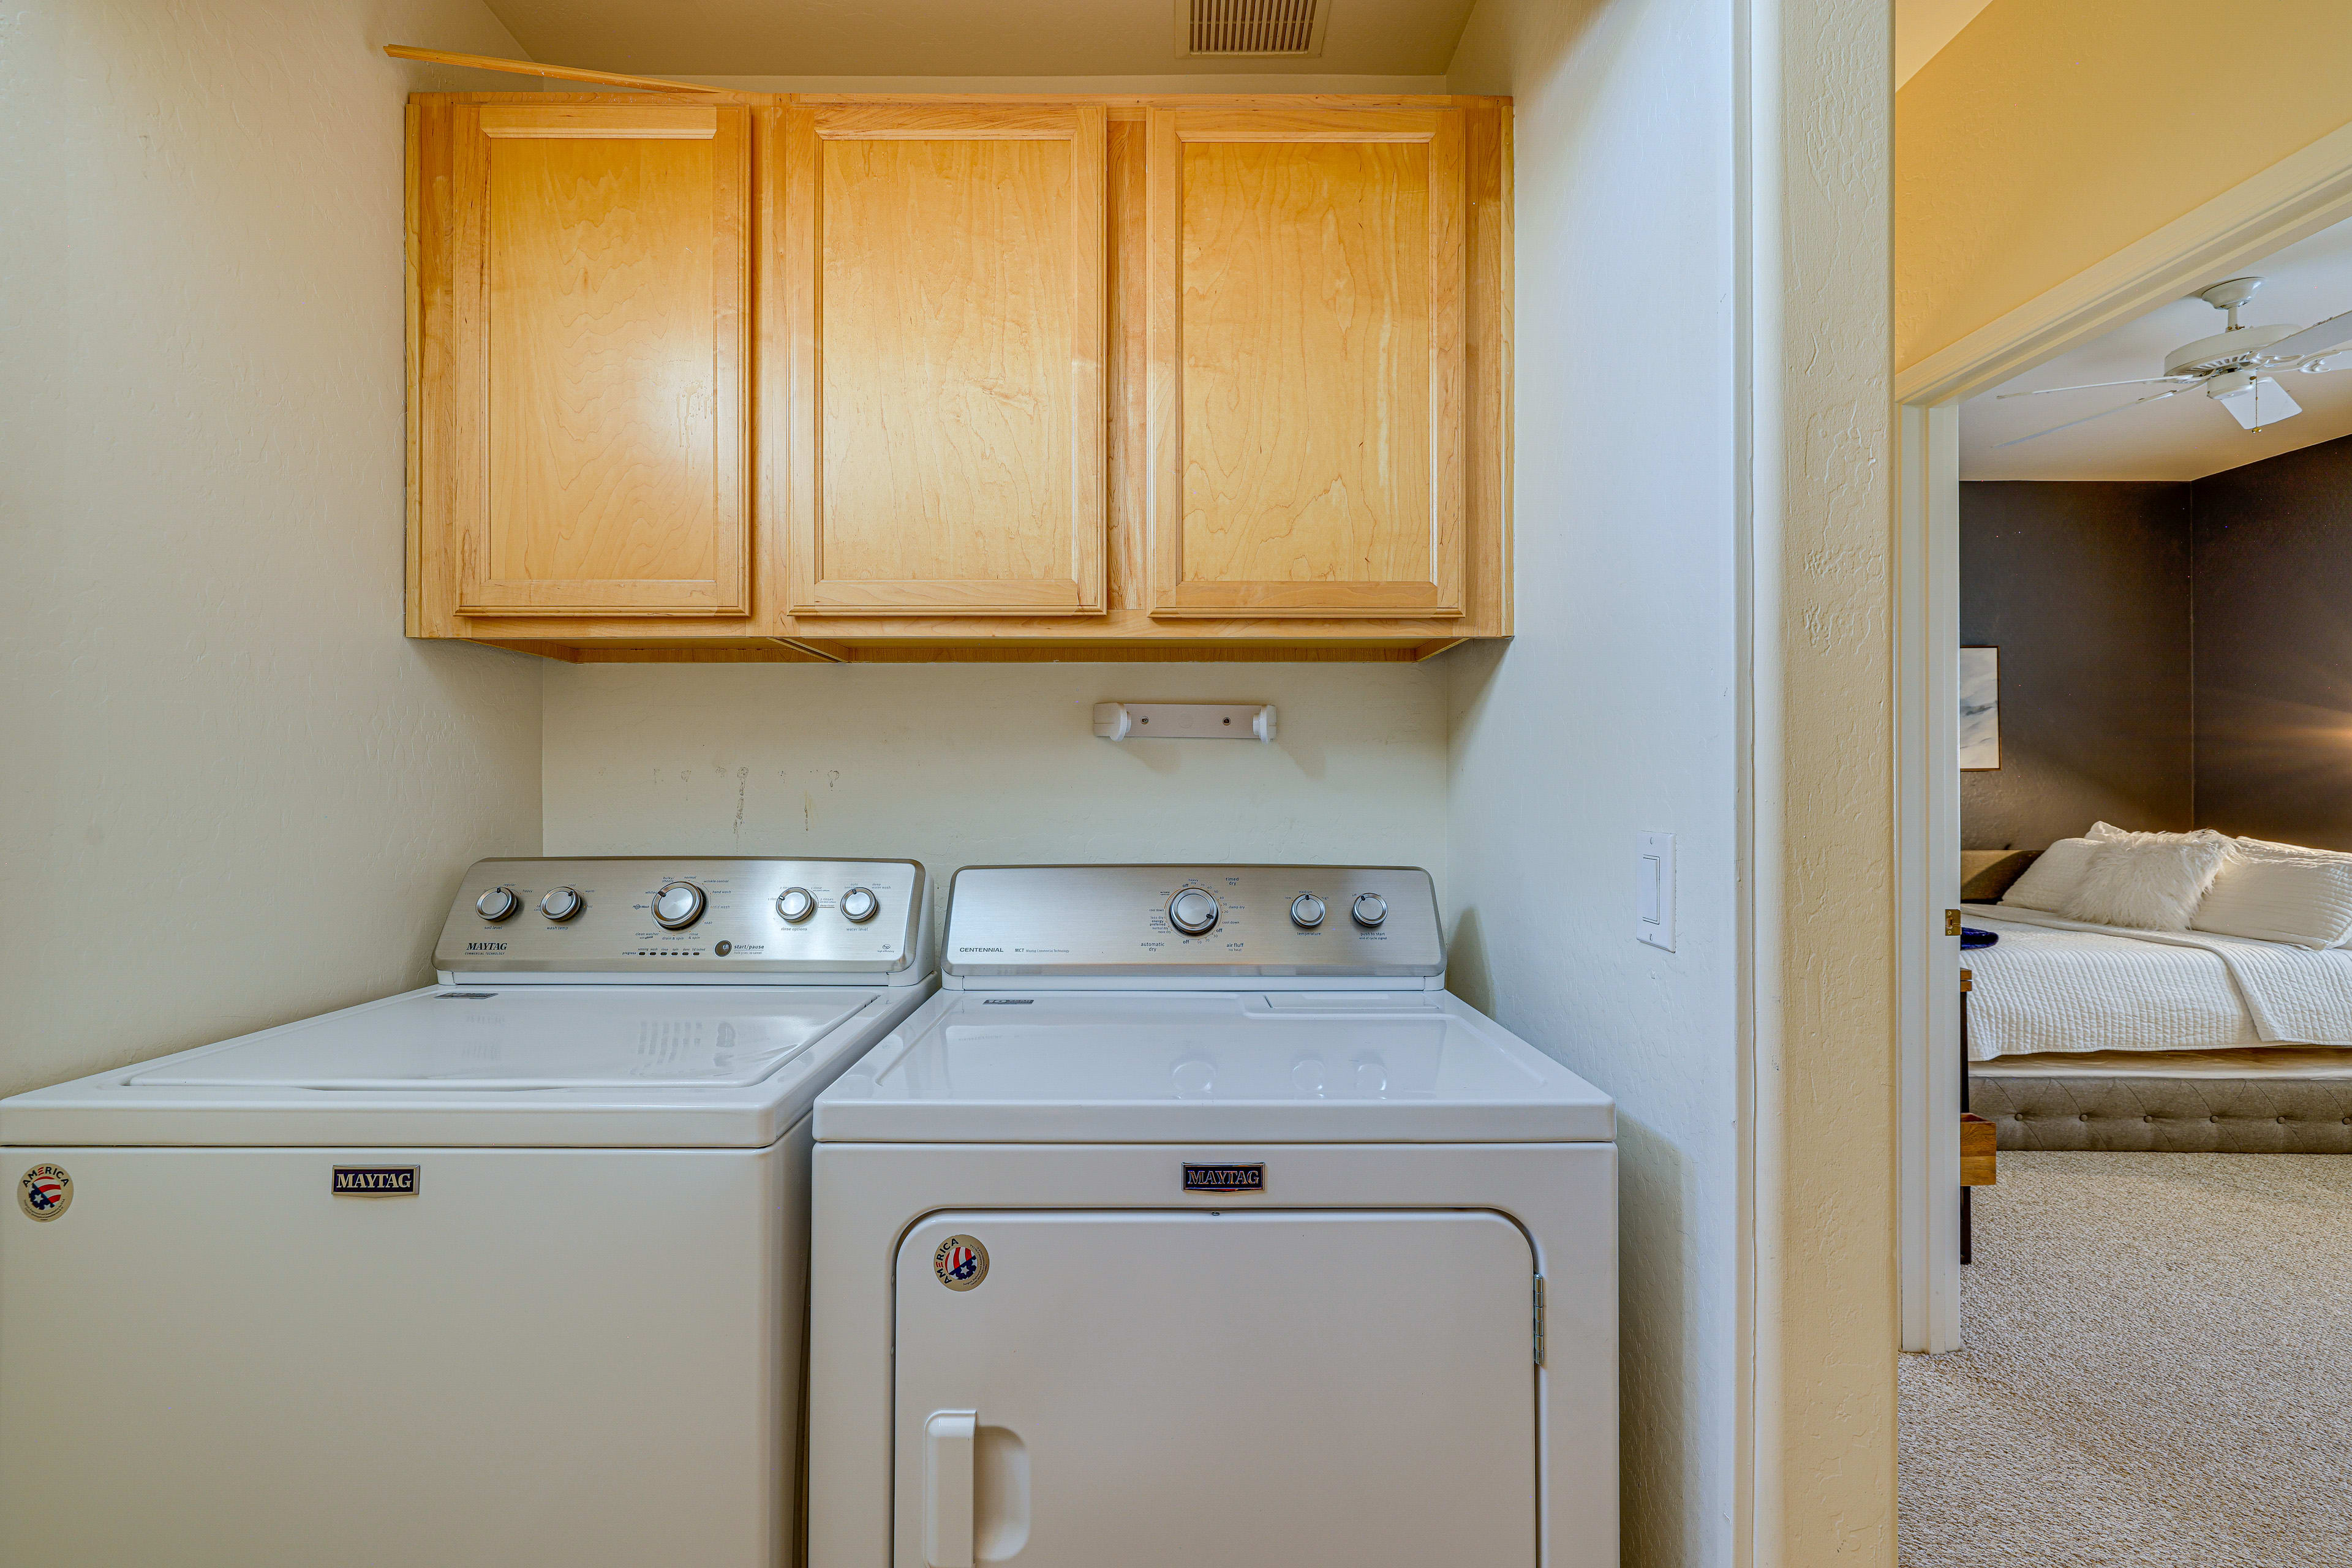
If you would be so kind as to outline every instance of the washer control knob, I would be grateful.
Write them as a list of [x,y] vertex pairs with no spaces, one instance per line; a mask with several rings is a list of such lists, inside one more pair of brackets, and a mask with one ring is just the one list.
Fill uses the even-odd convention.
[[665,929],[674,931],[688,928],[699,919],[707,906],[706,895],[698,886],[688,881],[674,880],[662,885],[654,900],[653,910],[657,922]]
[[540,900],[540,910],[548,920],[558,922],[570,921],[585,909],[585,899],[572,887],[561,887],[549,890]]
[[1313,893],[1303,893],[1293,900],[1290,908],[1290,917],[1295,924],[1305,929],[1312,930],[1320,926],[1327,915],[1327,906],[1324,900]]
[[1205,934],[1215,927],[1222,913],[1221,907],[1213,895],[1202,889],[1188,888],[1179,891],[1171,900],[1167,910],[1170,922],[1184,934],[1196,936]]
[[1389,910],[1385,899],[1375,893],[1363,893],[1355,898],[1351,910],[1352,918],[1359,925],[1368,928],[1377,928],[1386,920]]
[[484,892],[477,900],[476,907],[481,918],[493,922],[503,921],[512,917],[521,908],[521,900],[510,887],[499,886]]
[[871,889],[861,886],[852,888],[844,892],[840,900],[841,913],[853,923],[863,923],[871,920],[878,913],[880,907],[878,899]]
[[805,921],[814,913],[817,907],[816,900],[808,889],[796,886],[786,889],[776,899],[776,909],[780,917],[788,922],[796,923]]

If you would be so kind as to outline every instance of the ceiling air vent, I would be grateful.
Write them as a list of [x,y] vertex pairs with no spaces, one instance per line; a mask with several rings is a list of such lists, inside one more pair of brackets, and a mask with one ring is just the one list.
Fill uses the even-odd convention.
[[1321,55],[1329,0],[1176,0],[1180,53],[1194,57],[1310,57]]

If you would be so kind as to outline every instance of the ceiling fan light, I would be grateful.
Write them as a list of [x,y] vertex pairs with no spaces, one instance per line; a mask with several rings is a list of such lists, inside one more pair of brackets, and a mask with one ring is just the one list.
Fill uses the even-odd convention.
[[[2247,378],[2235,375],[2222,378],[2208,395],[2231,414],[2244,429],[2253,431],[2301,413],[2302,409],[2273,376]],[[2239,383],[2223,389],[2230,383]]]

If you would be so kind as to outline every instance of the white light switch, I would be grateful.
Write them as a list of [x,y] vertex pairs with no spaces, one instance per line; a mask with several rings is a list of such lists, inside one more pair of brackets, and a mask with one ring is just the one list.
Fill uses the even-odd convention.
[[1674,835],[1667,833],[1643,832],[1637,834],[1637,912],[1636,935],[1638,941],[1670,952],[1675,950],[1675,867]]

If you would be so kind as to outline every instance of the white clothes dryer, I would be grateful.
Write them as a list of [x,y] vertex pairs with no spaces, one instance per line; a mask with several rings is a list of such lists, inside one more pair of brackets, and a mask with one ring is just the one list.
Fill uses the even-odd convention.
[[486,860],[470,868],[437,942],[437,985],[0,1101],[0,1134],[19,1199],[0,1215],[0,1562],[67,1568],[163,1564],[778,1568],[794,1555],[810,1109],[816,1093],[935,990],[923,868],[912,861],[646,858]]
[[812,1272],[810,1560],[814,1568],[1604,1568],[1618,1562],[1616,1203],[1612,1101],[1445,990],[1439,917],[1428,874],[1393,867],[967,867],[951,884],[940,992],[817,1099]]

